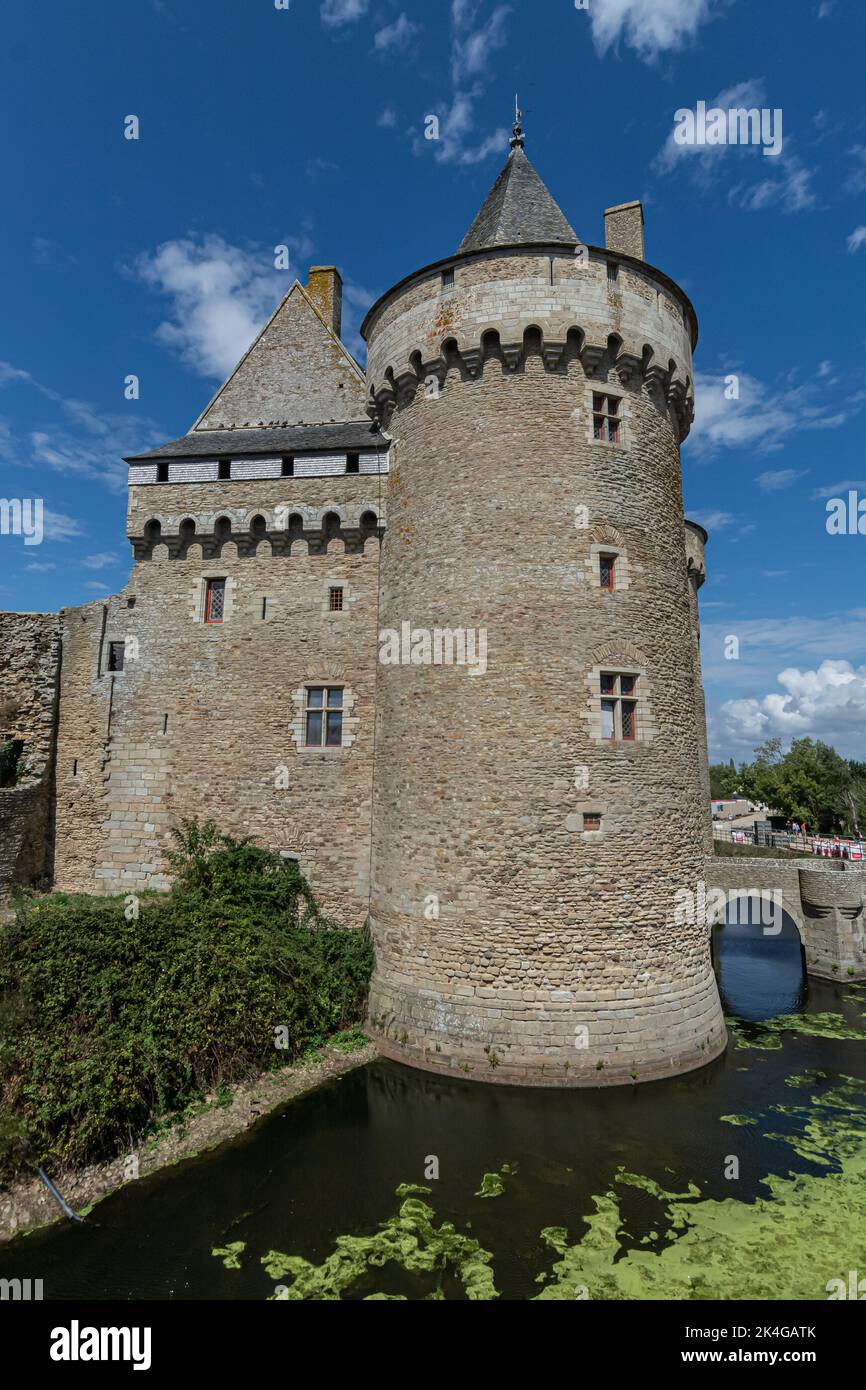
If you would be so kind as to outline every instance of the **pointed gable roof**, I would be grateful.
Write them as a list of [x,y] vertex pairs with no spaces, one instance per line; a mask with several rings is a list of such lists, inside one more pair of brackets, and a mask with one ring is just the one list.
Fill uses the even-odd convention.
[[528,158],[521,144],[517,143],[513,147],[506,163],[458,249],[458,254],[506,245],[541,243],[563,243],[574,246],[579,238]]
[[193,432],[234,428],[255,427],[275,421],[291,426],[366,419],[366,394],[364,374],[332,328],[326,322],[304,288],[296,279],[264,328],[193,426]]

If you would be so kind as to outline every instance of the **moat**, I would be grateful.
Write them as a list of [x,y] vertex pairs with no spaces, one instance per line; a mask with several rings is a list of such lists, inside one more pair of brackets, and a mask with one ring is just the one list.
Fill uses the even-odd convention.
[[[728,1051],[700,1072],[645,1085],[568,1092],[491,1086],[437,1077],[388,1061],[374,1062],[273,1114],[242,1139],[123,1189],[97,1206],[80,1226],[57,1226],[17,1240],[0,1251],[0,1276],[43,1278],[46,1299],[266,1299],[280,1286],[293,1297],[507,1298],[827,1299],[827,1282],[866,1266],[866,987],[805,978],[799,941],[789,925],[769,947],[753,927],[728,926],[716,932],[716,963],[725,1014],[733,1023]],[[339,1259],[333,1259],[338,1237],[348,1237]],[[424,1178],[435,1156],[440,1176]]]

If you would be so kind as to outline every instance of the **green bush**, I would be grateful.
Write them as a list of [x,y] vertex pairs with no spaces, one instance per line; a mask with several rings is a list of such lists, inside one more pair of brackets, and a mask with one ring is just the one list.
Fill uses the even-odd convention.
[[[218,834],[213,824],[186,823],[170,862],[176,879],[169,894],[141,896],[136,919],[131,901],[55,894],[43,899],[19,899],[15,920],[0,925],[0,1103],[10,1125],[0,1125],[0,1174],[17,1170],[29,1142],[29,1160],[80,1163],[122,1153],[156,1121],[210,1091],[280,1065],[363,1017],[373,951],[366,933],[339,929],[323,920],[296,865],[269,851]],[[287,1029],[288,1047],[277,1049],[274,1030]]]

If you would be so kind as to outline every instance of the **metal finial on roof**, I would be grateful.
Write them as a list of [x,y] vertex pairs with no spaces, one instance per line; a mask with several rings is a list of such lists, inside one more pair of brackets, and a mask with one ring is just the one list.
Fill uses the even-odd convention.
[[523,114],[519,107],[517,94],[515,94],[515,120],[513,128],[513,134],[509,142],[512,150],[525,147],[525,137],[521,123],[521,118]]

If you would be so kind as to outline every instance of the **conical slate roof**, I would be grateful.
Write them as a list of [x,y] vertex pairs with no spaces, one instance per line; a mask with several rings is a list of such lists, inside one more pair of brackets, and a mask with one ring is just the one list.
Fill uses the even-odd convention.
[[579,238],[528,158],[521,144],[516,143],[496,181],[458,249],[458,254],[499,246],[550,242],[576,245]]

